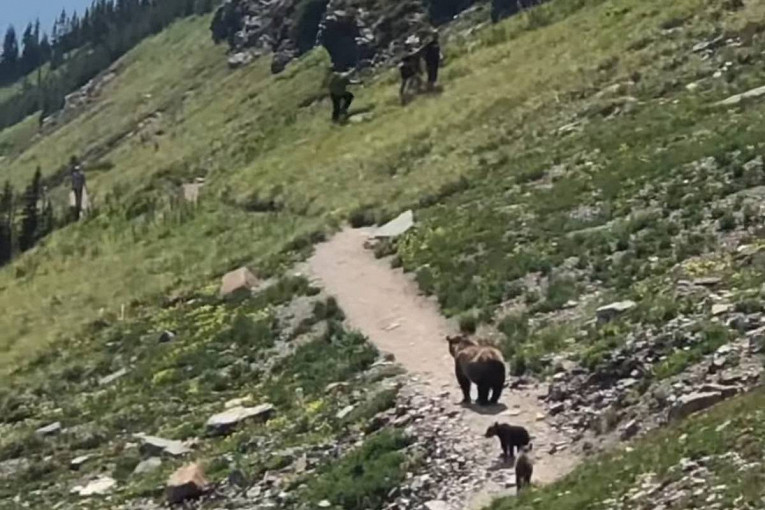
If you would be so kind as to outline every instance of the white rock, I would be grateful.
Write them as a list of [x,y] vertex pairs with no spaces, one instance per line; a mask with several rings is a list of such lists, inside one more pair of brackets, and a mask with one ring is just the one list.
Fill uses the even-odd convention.
[[110,384],[120,378],[128,374],[129,371],[125,368],[124,368],[114,373],[99,379],[98,384],[104,386]]
[[451,510],[451,507],[445,501],[439,500],[434,500],[428,502],[424,505],[426,510]]
[[346,417],[353,411],[354,407],[353,405],[349,405],[340,410],[336,415],[336,419],[340,420],[344,419]]
[[263,421],[267,421],[273,413],[274,409],[273,405],[266,403],[252,408],[240,407],[235,407],[213,416],[209,418],[206,425],[212,432],[221,434],[228,432],[241,422],[253,418],[257,418]]
[[743,93],[738,94],[731,96],[724,100],[715,104],[718,106],[734,106],[738,105],[747,99],[751,99],[758,98],[765,95],[765,86],[761,86],[747,91]]
[[638,305],[633,301],[627,300],[625,301],[617,302],[601,307],[596,310],[596,316],[599,321],[606,322],[632,309]]
[[132,436],[142,442],[141,450],[150,455],[158,455],[162,453],[177,457],[191,452],[190,448],[180,441],[164,439],[159,437],[151,436],[141,433],[139,433]]
[[60,422],[56,422],[49,425],[40,428],[36,430],[36,434],[43,436],[49,436],[58,434],[62,430],[62,426]]
[[378,229],[373,234],[373,238],[395,238],[405,233],[414,226],[414,218],[412,210],[408,210],[400,215],[396,218]]
[[70,468],[74,470],[79,470],[86,462],[92,458],[92,456],[90,455],[83,455],[75,458],[70,461]]
[[70,491],[74,494],[77,494],[84,497],[95,495],[102,495],[111,491],[117,483],[114,479],[108,476],[102,476],[97,479],[92,481],[84,486],[76,486]]

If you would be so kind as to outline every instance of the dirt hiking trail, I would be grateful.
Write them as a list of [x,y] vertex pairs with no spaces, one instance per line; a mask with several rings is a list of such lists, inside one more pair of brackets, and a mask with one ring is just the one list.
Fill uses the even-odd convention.
[[[554,444],[566,443],[565,438],[546,423],[544,410],[537,398],[539,388],[521,391],[506,388],[502,395],[498,412],[480,414],[472,407],[461,408],[460,402],[462,396],[454,374],[454,366],[444,337],[457,332],[456,327],[441,315],[437,304],[420,294],[418,287],[402,270],[391,268],[388,260],[377,260],[371,250],[363,248],[370,231],[363,229],[346,229],[333,237],[330,241],[317,246],[314,256],[308,262],[309,272],[315,282],[337,299],[351,326],[365,334],[381,351],[393,354],[395,358],[413,377],[422,393],[432,395],[448,392],[454,407],[464,409],[457,417],[475,436],[469,439],[483,449],[487,470],[499,453],[497,438],[484,439],[485,429],[496,421],[525,426],[533,436],[535,468],[534,484],[549,483],[568,473],[577,463],[577,457],[566,449],[550,456],[549,451]],[[467,496],[468,508],[481,508],[495,497],[515,491],[490,484],[478,493]]]

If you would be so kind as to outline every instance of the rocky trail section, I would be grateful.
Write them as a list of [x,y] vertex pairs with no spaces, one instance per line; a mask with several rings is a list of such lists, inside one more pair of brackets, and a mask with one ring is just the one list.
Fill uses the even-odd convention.
[[[532,433],[535,452],[535,482],[549,483],[568,473],[576,464],[578,457],[567,448],[568,439],[548,423],[546,413],[539,400],[540,388],[535,386],[505,390],[498,408],[483,411],[460,406],[461,395],[453,375],[453,364],[444,340],[446,335],[454,332],[454,327],[440,314],[436,304],[421,295],[416,285],[400,270],[392,270],[386,261],[375,259],[372,253],[364,248],[365,230],[345,230],[318,247],[308,264],[311,276],[330,294],[336,297],[351,326],[363,332],[380,350],[391,354],[409,372],[411,383],[403,388],[400,396],[403,419],[414,421],[412,433],[428,436],[426,429],[439,431],[428,439],[428,465],[433,467],[429,473],[413,478],[389,508],[410,508],[408,493],[420,498],[431,488],[433,497],[457,508],[476,508],[489,502],[492,497],[511,492],[514,479],[511,467],[499,463],[497,441],[483,438],[486,428],[497,420],[525,426]],[[416,410],[414,414],[405,412],[407,408]],[[439,436],[438,444],[431,444]]]

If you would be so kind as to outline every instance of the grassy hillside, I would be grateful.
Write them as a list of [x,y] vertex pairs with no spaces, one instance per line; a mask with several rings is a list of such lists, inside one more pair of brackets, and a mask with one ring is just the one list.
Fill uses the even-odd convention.
[[[89,186],[99,208],[94,218],[59,231],[0,272],[0,367],[4,387],[25,388],[29,403],[6,398],[7,413],[26,410],[3,428],[2,460],[28,456],[39,461],[73,447],[68,436],[53,446],[35,443],[31,430],[64,416],[78,426],[109,415],[106,436],[148,429],[181,438],[197,436],[201,424],[181,420],[210,404],[206,379],[211,377],[195,353],[183,363],[190,375],[177,379],[172,372],[184,349],[204,349],[203,340],[189,335],[174,353],[155,361],[145,335],[158,329],[167,297],[201,294],[210,299],[219,275],[246,262],[265,278],[279,276],[347,218],[384,220],[406,208],[415,207],[419,228],[390,250],[426,292],[436,295],[445,313],[496,327],[515,370],[542,374],[551,368],[549,354],[562,352],[592,368],[633,332],[656,328],[691,312],[712,318],[705,297],[678,300],[674,293],[679,278],[717,275],[735,303],[760,303],[761,258],[733,258],[740,245],[760,248],[762,164],[749,164],[762,154],[764,104],[754,100],[734,108],[714,106],[717,101],[765,83],[762,61],[765,3],[700,0],[557,0],[508,21],[469,33],[452,31],[445,40],[444,93],[420,98],[406,108],[399,107],[394,71],[365,76],[349,125],[333,126],[321,85],[327,70],[327,57],[317,50],[273,77],[265,60],[240,71],[229,71],[219,49],[209,41],[207,18],[178,22],[127,55],[97,103],[69,124],[30,143],[32,119],[0,133],[0,141],[13,156],[4,162],[4,175],[20,188],[37,165],[53,176],[74,152],[90,158]],[[629,488],[630,476],[611,488],[609,462],[623,463],[636,475],[658,454],[665,470],[684,453],[661,447],[682,432],[671,431],[635,446],[635,452],[590,464],[559,486],[509,505],[538,505],[559,495],[558,504],[601,501]],[[35,468],[23,479],[38,503],[63,497],[68,471],[57,464]],[[142,368],[83,408],[92,380],[119,368],[111,361],[118,355]],[[200,392],[199,399],[167,411],[167,421],[154,410],[139,409],[150,373],[153,387],[164,387],[169,400]],[[590,320],[595,307],[618,298],[633,298],[639,307],[610,327],[594,327]],[[178,186],[196,177],[208,180],[199,208],[178,204]],[[654,377],[682,370],[699,359],[670,347]],[[728,408],[739,415],[729,429],[744,431],[758,395]],[[704,436],[696,453],[716,454],[732,432]],[[262,398],[274,398],[261,383],[236,380],[231,393],[253,390]],[[117,470],[118,451],[101,451],[99,468]],[[145,329],[116,353],[114,345],[135,324]],[[703,434],[712,417],[686,424],[690,434]],[[238,311],[222,307],[219,320],[228,325]],[[234,445],[210,444],[210,458]],[[61,402],[53,398],[60,383],[70,395]],[[124,498],[153,492],[130,486]],[[725,36],[707,51],[693,46]],[[341,432],[329,424],[322,441]],[[120,422],[123,413],[135,413],[135,422]],[[8,485],[1,494],[9,498],[19,486]],[[85,365],[73,368],[66,363],[87,358]]]

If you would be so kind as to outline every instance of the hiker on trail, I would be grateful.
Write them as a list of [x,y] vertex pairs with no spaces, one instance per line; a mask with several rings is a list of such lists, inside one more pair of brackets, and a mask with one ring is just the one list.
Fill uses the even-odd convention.
[[423,49],[422,52],[423,59],[425,63],[427,74],[427,90],[432,91],[435,89],[438,77],[438,73],[441,59],[441,53],[439,41],[439,35],[437,30],[433,30],[429,41]]
[[75,156],[71,156],[70,163],[72,191],[74,195],[74,211],[73,211],[75,220],[79,220],[81,215],[83,204],[83,191],[86,185],[86,179],[83,170],[78,160]]
[[420,51],[414,48],[414,44],[408,40],[406,44],[406,52],[399,65],[401,80],[400,93],[401,104],[404,105],[408,102],[409,92],[412,88],[416,92],[420,90],[421,80]]
[[341,117],[347,117],[349,108],[354,98],[353,94],[347,90],[347,86],[360,84],[360,81],[351,79],[351,75],[356,71],[352,70],[347,72],[333,71],[329,85],[330,94],[333,106],[332,121],[336,122],[340,121]]

